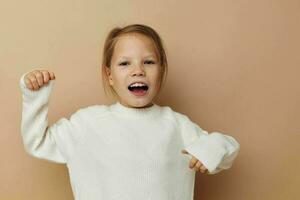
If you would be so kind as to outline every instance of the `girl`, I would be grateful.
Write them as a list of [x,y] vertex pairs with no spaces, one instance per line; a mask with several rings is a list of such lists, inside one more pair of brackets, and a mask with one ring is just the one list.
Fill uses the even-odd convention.
[[[202,129],[187,116],[173,110],[167,106],[160,106],[154,102],[165,80],[167,69],[167,60],[162,41],[156,31],[148,26],[140,24],[135,24],[120,28],[115,28],[109,33],[104,46],[102,69],[102,78],[105,91],[116,97],[117,102],[111,105],[93,105],[79,109],[67,119],[63,117],[50,126],[47,119],[49,99],[55,80],[55,74],[44,69],[35,69],[22,75],[20,82],[23,98],[23,104],[21,130],[24,145],[26,152],[35,157],[58,163],[66,164],[68,168],[72,190],[76,200],[193,200],[195,171],[199,171],[203,173],[214,174],[231,167],[239,151],[240,145],[233,137],[217,132],[209,133]],[[192,170],[188,169],[188,165]]]

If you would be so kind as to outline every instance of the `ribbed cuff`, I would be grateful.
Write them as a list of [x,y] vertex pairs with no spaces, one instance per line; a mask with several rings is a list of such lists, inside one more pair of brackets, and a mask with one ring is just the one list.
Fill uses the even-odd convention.
[[187,151],[195,157],[207,168],[209,172],[212,172],[216,170],[219,165],[222,161],[227,152],[226,148],[211,137],[210,138],[211,134],[207,135],[204,135],[197,138],[184,149]]

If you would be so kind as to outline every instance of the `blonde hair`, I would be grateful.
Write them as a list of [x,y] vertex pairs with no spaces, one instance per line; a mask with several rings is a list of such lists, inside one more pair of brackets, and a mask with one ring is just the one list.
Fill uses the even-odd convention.
[[162,40],[157,32],[152,28],[146,25],[142,24],[133,24],[122,27],[124,28],[116,27],[109,32],[104,44],[102,60],[102,79],[104,91],[106,95],[110,94],[114,98],[118,97],[118,95],[113,88],[109,83],[109,79],[105,69],[111,67],[111,62],[114,51],[115,46],[120,36],[127,34],[134,33],[138,33],[143,35],[151,39],[155,47],[155,52],[158,58],[159,65],[161,66],[159,82],[159,86],[158,93],[160,92],[162,87],[164,86],[167,75],[168,69],[168,64],[165,50],[163,44]]

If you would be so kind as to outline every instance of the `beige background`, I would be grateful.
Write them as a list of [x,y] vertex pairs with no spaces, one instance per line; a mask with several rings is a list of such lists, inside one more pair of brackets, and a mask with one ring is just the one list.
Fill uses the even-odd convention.
[[166,85],[157,103],[161,105],[167,105],[180,112],[187,114],[195,122],[208,131],[219,131],[233,136],[241,143],[240,153],[231,169],[212,176],[197,173],[195,193],[195,200],[290,200],[299,198],[300,140],[299,72],[300,62],[300,2],[296,0],[210,1],[199,0],[187,1],[153,0],[149,1],[133,0],[122,1],[98,0],[53,0],[49,1],[31,0],[24,1],[2,0],[0,8],[0,88],[1,92],[0,103],[1,107],[0,148],[1,163],[0,168],[0,200],[60,200],[73,199],[67,170],[64,165],[56,164],[34,158],[26,154],[20,137],[21,95],[19,88],[19,78],[23,73],[36,67],[44,67],[55,72],[57,80],[51,99],[49,118],[51,124],[63,116],[68,116],[81,107],[96,104],[108,104],[112,103],[104,94],[101,83],[100,68],[101,55],[104,39],[108,31],[115,26],[133,23],[143,23],[151,26],[159,32],[165,43],[170,66],[169,74]]

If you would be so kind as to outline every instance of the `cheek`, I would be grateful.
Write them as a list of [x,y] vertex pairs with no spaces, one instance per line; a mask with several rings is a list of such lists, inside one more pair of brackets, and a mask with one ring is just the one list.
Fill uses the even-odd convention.
[[158,84],[159,84],[160,77],[160,73],[159,70],[156,70],[153,75],[153,79],[157,85]]
[[113,77],[113,79],[115,87],[119,87],[119,88],[124,86],[125,84],[126,86],[126,76],[123,75],[125,74],[118,72],[116,72]]

